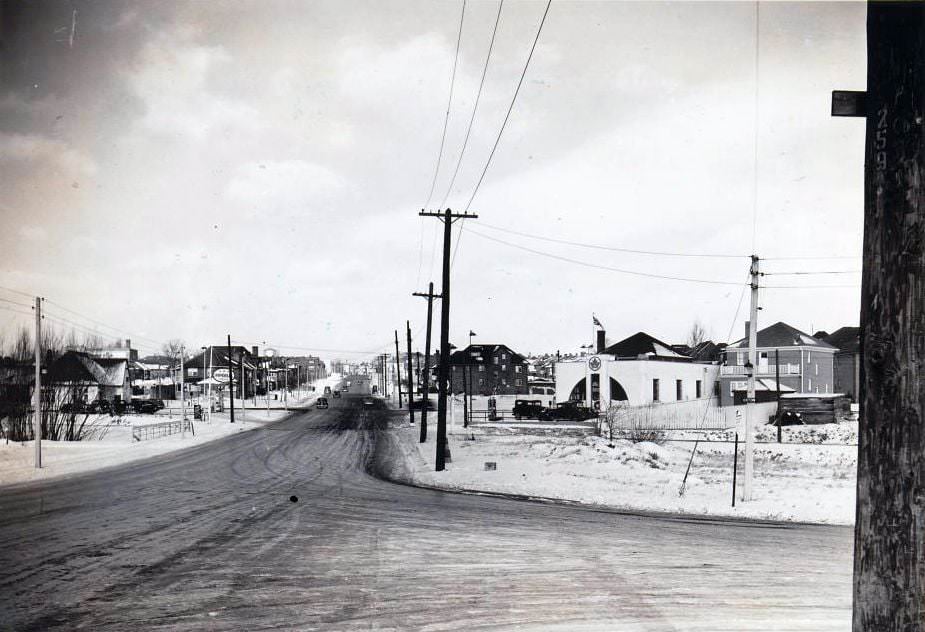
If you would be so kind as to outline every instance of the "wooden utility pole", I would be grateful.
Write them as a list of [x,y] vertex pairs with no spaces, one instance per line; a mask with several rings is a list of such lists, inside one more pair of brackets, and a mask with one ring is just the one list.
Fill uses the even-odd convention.
[[864,249],[861,300],[861,374],[856,523],[855,527],[853,632],[888,630],[925,631],[925,394],[925,122],[925,3],[911,2],[869,2],[867,21],[868,69],[865,107],[866,121]]
[[433,289],[433,282],[429,282],[428,293],[413,293],[413,296],[423,297],[427,299],[427,318],[425,348],[424,373],[423,385],[424,391],[424,395],[422,406],[421,425],[419,443],[425,443],[427,436],[427,414],[429,402],[430,374],[430,359],[433,303],[435,298],[442,298],[441,295],[434,294]]
[[232,355],[232,351],[230,334],[228,334],[227,341],[228,367],[229,372],[230,402],[230,423],[235,423],[234,412],[234,397],[235,393]]
[[398,394],[399,408],[403,407],[402,400],[401,380],[400,367],[400,357],[398,337],[397,330],[395,330],[395,350],[396,354],[395,358],[396,374],[396,386]]
[[459,219],[476,219],[478,215],[465,213],[454,213],[448,208],[441,212],[429,212],[422,210],[419,215],[439,218],[444,223],[443,256],[442,284],[441,294],[442,298],[441,315],[441,340],[440,363],[438,374],[438,415],[436,445],[436,471],[443,471],[445,467],[447,448],[446,432],[447,392],[447,386],[449,370],[449,354],[450,279],[452,222]]
[[412,348],[411,346],[412,340],[411,336],[410,321],[406,320],[407,352],[407,376],[409,384],[407,395],[409,412],[409,422],[413,425],[413,401],[414,389],[413,385]]
[[757,363],[757,333],[759,258],[752,254],[750,271],[751,279],[750,318],[749,322],[747,377],[747,391],[745,417],[745,476],[743,488],[743,500],[751,501],[753,493],[754,444],[754,432],[755,374]]
[[34,355],[35,364],[34,389],[34,407],[33,424],[35,451],[34,462],[36,469],[40,469],[42,465],[41,441],[42,437],[42,413],[41,409],[42,399],[41,395],[42,391],[41,362],[42,349],[41,338],[41,297],[35,297],[35,332]]

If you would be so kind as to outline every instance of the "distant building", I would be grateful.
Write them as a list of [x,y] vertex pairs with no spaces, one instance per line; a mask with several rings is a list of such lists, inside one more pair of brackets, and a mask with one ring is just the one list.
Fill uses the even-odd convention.
[[718,365],[705,362],[694,362],[691,357],[679,353],[668,344],[644,332],[638,332],[608,347],[604,346],[604,331],[598,331],[597,353],[582,357],[564,359],[556,364],[556,401],[579,401],[590,407],[606,407],[611,402],[624,402],[630,405],[639,405],[694,400],[710,400],[718,388]]
[[837,348],[834,357],[834,388],[836,392],[845,394],[854,402],[859,402],[861,357],[860,342],[860,327],[842,327],[824,338],[825,342]]
[[[57,389],[66,388],[79,389],[87,403],[101,399],[109,401],[131,401],[131,386],[128,369],[129,355],[126,348],[126,354],[99,353],[102,350],[93,350],[94,356],[90,352],[70,350],[66,352],[52,363],[48,370],[48,385]],[[125,357],[112,357],[121,355]]]
[[462,393],[464,389],[464,379],[470,384],[467,390],[471,393],[479,395],[528,394],[528,364],[525,357],[502,344],[474,344],[451,354],[449,360],[451,393]]
[[[775,401],[779,389],[781,393],[836,393],[834,381],[834,356],[837,349],[829,343],[815,338],[781,321],[757,332],[757,364],[755,368],[756,402]],[[746,323],[746,337],[728,345],[725,350],[725,363],[720,372],[722,405],[743,404],[746,400],[748,367],[748,323]],[[778,387],[777,374],[780,378]]]

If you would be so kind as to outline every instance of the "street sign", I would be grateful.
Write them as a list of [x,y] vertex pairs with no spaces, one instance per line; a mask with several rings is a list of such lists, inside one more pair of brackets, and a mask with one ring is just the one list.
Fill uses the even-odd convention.
[[866,117],[866,101],[867,93],[863,91],[850,91],[834,90],[832,94],[831,116],[836,117]]
[[216,381],[221,382],[229,382],[229,370],[226,368],[219,368],[213,370],[213,377]]

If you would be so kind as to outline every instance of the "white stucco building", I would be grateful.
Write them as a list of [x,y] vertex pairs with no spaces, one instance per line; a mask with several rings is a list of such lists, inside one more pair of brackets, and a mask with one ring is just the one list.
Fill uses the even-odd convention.
[[556,363],[556,401],[580,401],[590,407],[605,407],[611,401],[623,401],[634,406],[652,403],[697,400],[709,400],[717,395],[719,364],[696,363],[690,358],[675,352],[666,344],[642,332],[640,332],[604,349],[600,349],[598,353],[574,360]]

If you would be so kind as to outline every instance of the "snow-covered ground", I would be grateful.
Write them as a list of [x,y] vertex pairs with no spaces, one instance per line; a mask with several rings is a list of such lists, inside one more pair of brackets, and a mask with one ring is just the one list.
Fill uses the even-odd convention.
[[[276,408],[269,410],[260,407],[258,397],[258,408],[246,407],[243,411],[239,408],[240,400],[236,400],[235,424],[230,424],[230,412],[213,413],[208,422],[193,421],[195,436],[190,432],[137,442],[132,440],[132,426],[180,419],[179,411],[174,410],[172,414],[161,410],[157,415],[133,414],[118,418],[102,415],[90,421],[99,426],[102,439],[73,442],[42,440],[43,468],[34,468],[34,441],[22,442],[0,443],[0,485],[54,478],[107,467],[162,454],[207,442],[235,433],[248,431],[281,419],[292,412]],[[318,380],[315,392],[304,391],[302,400],[290,395],[290,409],[309,407],[326,384],[335,384],[341,378],[332,376],[326,380]]]
[[[784,441],[812,440],[812,444],[758,443],[755,449],[755,474],[753,500],[744,503],[741,498],[744,471],[743,456],[744,444],[740,442],[737,506],[732,507],[733,443],[722,442],[726,433],[712,433],[707,437],[714,441],[700,443],[692,463],[683,496],[679,493],[694,444],[692,434],[673,433],[666,436],[674,440],[659,444],[617,439],[612,444],[605,438],[593,436],[562,436],[534,434],[497,434],[478,427],[465,431],[457,426],[449,436],[452,459],[444,472],[434,472],[435,453],[433,415],[427,444],[417,444],[419,426],[408,426],[406,421],[397,429],[414,482],[444,488],[497,492],[567,500],[632,510],[834,524],[854,524],[857,447],[838,443],[856,443],[857,423],[849,423],[784,429]],[[760,427],[757,441],[776,441],[776,429]],[[496,470],[486,470],[486,462],[496,463]]]

